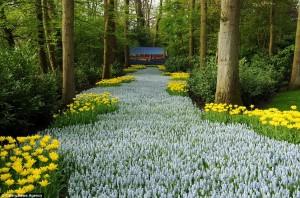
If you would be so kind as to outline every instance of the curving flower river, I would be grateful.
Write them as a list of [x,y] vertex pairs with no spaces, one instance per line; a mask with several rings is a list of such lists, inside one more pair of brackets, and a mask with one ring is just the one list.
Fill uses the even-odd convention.
[[45,132],[57,137],[61,143],[61,151],[69,165],[65,169],[71,171],[68,187],[68,193],[72,197],[204,197],[300,197],[300,146],[274,140],[261,136],[250,130],[244,125],[228,125],[211,123],[200,119],[201,111],[194,106],[190,98],[179,96],[170,96],[165,90],[169,77],[162,76],[157,68],[148,68],[135,73],[136,81],[117,87],[94,88],[85,92],[101,93],[107,91],[121,100],[119,111],[107,114],[99,115],[98,120],[95,124],[70,126],[60,129],[50,129]]

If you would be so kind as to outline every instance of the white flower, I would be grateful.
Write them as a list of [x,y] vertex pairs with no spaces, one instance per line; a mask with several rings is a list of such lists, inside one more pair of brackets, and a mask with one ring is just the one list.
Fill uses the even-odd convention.
[[[300,146],[277,141],[261,136],[250,130],[244,125],[234,125],[214,124],[200,119],[201,112],[194,106],[188,97],[171,96],[164,90],[169,77],[159,75],[158,70],[151,68],[137,72],[136,81],[119,87],[107,88],[96,88],[86,91],[98,93],[108,91],[122,100],[119,111],[98,116],[99,121],[93,124],[70,126],[60,129],[51,129],[44,131],[59,138],[61,145],[60,153],[68,163],[66,169],[71,172],[68,191],[71,197],[121,197],[198,197],[261,197],[263,192],[265,197],[300,197],[300,187],[298,183],[300,176]],[[294,191],[290,191],[286,186],[293,187]]]

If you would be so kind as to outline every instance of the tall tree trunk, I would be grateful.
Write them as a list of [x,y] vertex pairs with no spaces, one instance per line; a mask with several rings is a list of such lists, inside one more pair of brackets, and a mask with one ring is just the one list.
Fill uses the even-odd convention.
[[15,46],[15,41],[13,33],[13,29],[8,27],[8,21],[6,17],[4,9],[4,5],[0,4],[0,20],[2,20],[3,26],[2,28],[5,36],[5,40],[6,39],[9,46],[9,47],[14,48]]
[[74,0],[62,0],[62,33],[63,55],[63,91],[62,89],[63,103],[66,104],[71,103],[75,95],[75,91],[74,70]]
[[200,19],[201,23],[200,28],[200,63],[201,67],[205,66],[206,65],[206,61],[207,45],[207,30],[206,32],[207,24],[207,4],[206,0],[200,0],[201,13],[201,17]]
[[159,8],[159,12],[157,18],[155,26],[155,33],[154,37],[153,46],[156,46],[157,45],[158,35],[159,29],[159,25],[161,18],[162,12],[163,0],[160,0]]
[[195,4],[195,0],[190,0],[190,19],[189,23],[190,21],[189,30],[189,56],[190,62],[194,54],[194,14]]
[[240,35],[239,31],[240,9],[240,0],[222,0],[221,4],[221,8],[220,29],[218,41],[218,65],[217,84],[215,98],[216,103],[242,104],[240,93],[239,78],[239,49],[240,41],[239,43]]
[[45,47],[46,46],[45,41],[44,29],[43,24],[43,17],[41,0],[35,0],[35,7],[37,23],[37,36],[38,48],[39,60],[39,64],[43,72],[43,73],[47,73],[49,68],[47,60],[47,55]]
[[106,79],[111,77],[111,65],[114,61],[115,57],[115,52],[116,42],[115,33],[115,29],[114,4],[114,0],[106,0],[104,1],[105,5],[105,22],[104,41],[104,63],[103,68],[102,79]]
[[268,52],[269,56],[272,56],[273,55],[273,51],[274,35],[274,21],[273,23],[274,19],[274,1],[272,0],[270,2],[271,6],[270,4],[269,22],[269,45]]
[[292,89],[299,89],[300,87],[300,7],[298,7],[298,15],[297,26],[295,42],[295,47],[293,63],[292,69],[291,78],[289,85],[289,88]]
[[52,39],[53,35],[52,19],[54,6],[52,1],[53,0],[42,0],[43,13],[44,31],[46,39],[47,51],[49,59],[49,61],[52,71],[55,71],[57,67],[56,63],[55,50],[55,45]]
[[116,8],[115,4],[116,0],[109,0],[109,8],[110,8],[109,12],[110,18],[109,16],[110,21],[109,19],[110,39],[110,43],[109,45],[111,49],[110,62],[112,65],[115,62],[117,50],[116,49],[117,45],[116,40],[116,23],[115,21],[116,17],[115,8]]
[[137,21],[138,29],[143,29],[145,26],[145,19],[144,14],[142,8],[142,4],[141,0],[135,0],[136,6]]
[[125,20],[124,33],[125,39],[124,54],[124,58],[125,62],[124,60],[125,66],[126,68],[129,67],[129,46],[128,44],[129,40],[128,35],[129,19],[129,0],[125,0]]

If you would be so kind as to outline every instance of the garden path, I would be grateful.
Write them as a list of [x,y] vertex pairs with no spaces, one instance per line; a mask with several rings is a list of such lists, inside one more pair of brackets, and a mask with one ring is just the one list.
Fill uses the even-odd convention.
[[71,126],[60,129],[50,129],[46,132],[58,137],[61,142],[61,151],[65,156],[65,160],[70,162],[69,166],[72,170],[68,190],[71,197],[143,197],[154,197],[158,195],[162,197],[194,197],[207,195],[214,197],[253,197],[261,195],[268,197],[300,197],[299,181],[300,177],[300,146],[272,140],[259,135],[250,130],[244,125],[228,125],[212,123],[200,119],[201,111],[194,106],[188,97],[170,96],[165,90],[168,77],[164,76],[155,68],[148,68],[135,73],[137,80],[119,87],[105,88],[94,88],[87,91],[99,93],[107,90],[121,99],[120,110],[109,114],[99,115],[99,121],[93,124]]

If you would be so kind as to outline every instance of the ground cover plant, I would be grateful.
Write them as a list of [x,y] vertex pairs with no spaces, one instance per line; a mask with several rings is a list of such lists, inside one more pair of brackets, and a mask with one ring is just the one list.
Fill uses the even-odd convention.
[[85,124],[90,123],[96,121],[97,115],[114,111],[118,108],[119,100],[118,98],[114,97],[108,92],[105,92],[100,94],[90,93],[85,93],[77,95],[74,99],[74,102],[69,105],[67,110],[62,113],[54,115],[55,119],[52,127],[62,127],[75,124]]

